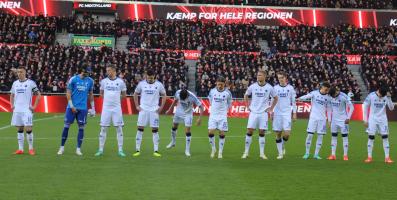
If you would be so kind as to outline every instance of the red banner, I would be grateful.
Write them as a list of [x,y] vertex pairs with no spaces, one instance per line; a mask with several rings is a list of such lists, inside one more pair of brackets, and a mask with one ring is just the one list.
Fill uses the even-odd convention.
[[[67,105],[67,101],[65,96],[43,96],[38,105],[35,111],[41,113],[61,113],[65,111]],[[244,101],[240,99],[235,99],[232,104],[232,108],[231,108],[229,113],[229,117],[242,118],[247,118],[249,113]],[[122,110],[124,114],[132,115],[138,113],[135,107],[132,97],[126,97],[122,102]],[[297,105],[297,112],[299,118],[308,118],[310,113],[311,107],[310,103],[299,102]],[[11,106],[9,100],[9,95],[3,93],[0,97],[0,112],[11,112]],[[352,120],[362,120],[363,116],[362,104],[354,104],[355,109],[352,116]],[[95,98],[96,110],[100,114],[102,110],[102,98],[98,97]],[[209,116],[209,102],[207,99],[203,99],[202,102],[204,106],[204,115]],[[168,98],[165,106],[161,114],[173,114],[171,113],[165,113],[169,108],[173,101],[173,98]],[[397,121],[397,110],[388,113],[389,120]],[[194,114],[198,115],[199,110],[196,106],[194,109]],[[175,108],[172,109],[175,111]]]

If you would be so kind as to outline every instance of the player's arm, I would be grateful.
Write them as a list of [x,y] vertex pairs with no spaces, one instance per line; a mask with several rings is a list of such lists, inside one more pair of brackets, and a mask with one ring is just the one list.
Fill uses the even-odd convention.
[[389,110],[394,110],[394,106],[395,106],[392,101],[390,92],[388,92],[387,95],[387,100],[386,100]]
[[125,98],[126,98],[127,94],[127,89],[126,85],[124,81],[122,81],[121,92],[121,98],[120,96],[121,100]]
[[227,102],[228,110],[230,110],[232,106],[232,95],[229,90],[229,96],[228,94]]
[[70,107],[73,113],[76,113],[77,111],[73,104],[71,96],[71,90],[69,89],[67,89],[66,95],[69,107]]
[[273,112],[273,111],[275,107],[278,102],[278,96],[276,94],[274,89],[272,87],[271,93],[270,91],[270,95],[272,98],[273,99],[271,105],[267,110],[266,108],[266,112],[271,112],[269,113]]
[[354,106],[352,102],[351,102],[349,97],[347,97],[347,104],[346,102],[348,110],[347,117],[348,117],[345,122],[345,124],[349,124],[350,120],[354,110]]
[[312,92],[308,94],[300,97],[296,100],[301,101],[310,100],[313,96]]
[[36,109],[39,102],[41,98],[41,93],[37,88],[36,86],[33,90],[35,95],[36,95],[36,98],[34,103],[33,106],[30,107],[30,109],[32,112]]
[[331,101],[327,101],[329,102],[326,104],[326,107],[327,119],[329,126],[330,126],[332,118],[332,108]]
[[136,88],[134,92],[133,97],[134,103],[138,112],[142,111],[141,110],[141,108],[139,102],[139,96],[141,93],[141,83],[139,83]]
[[251,111],[249,107],[250,107],[250,102],[249,95],[252,95],[252,91],[251,87],[248,87],[244,95],[244,100],[246,104],[246,108],[247,107],[249,111]]
[[367,127],[368,127],[368,117],[371,101],[370,96],[368,96],[365,100],[363,104],[363,116],[364,126]]
[[202,104],[200,105],[199,106],[199,116],[196,122],[196,125],[199,126],[201,125],[201,122],[202,116],[204,112],[204,108]]
[[164,107],[164,106],[166,102],[167,98],[165,90],[163,90],[165,91],[160,93],[161,100],[161,104],[157,112],[160,113]]
[[296,97],[296,93],[294,89],[291,95],[291,101],[293,116],[292,114],[292,119],[295,121],[297,118],[297,112]]
[[13,111],[15,107],[14,106],[14,101],[15,95],[14,84],[14,82],[10,91],[11,95],[10,96],[10,100],[11,108]]
[[171,113],[173,108],[174,108],[174,107],[178,102],[179,101],[175,98],[174,98],[172,103],[169,108],[166,112],[166,114]]

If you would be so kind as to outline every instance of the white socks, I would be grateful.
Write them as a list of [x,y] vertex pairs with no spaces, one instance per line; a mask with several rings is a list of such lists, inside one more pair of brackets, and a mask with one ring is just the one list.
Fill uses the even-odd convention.
[[307,135],[306,142],[306,154],[310,154],[311,142],[312,142],[313,134],[308,133]]
[[140,151],[142,140],[143,131],[138,130],[136,136],[136,151]]
[[251,135],[246,135],[245,140],[245,149],[244,153],[247,154],[249,153],[250,146],[252,142],[252,135],[250,136]]
[[215,138],[216,137],[212,135],[212,137],[209,136],[209,142],[211,146],[212,150],[216,149]]
[[372,154],[374,142],[374,139],[368,139],[367,149],[368,151],[368,157],[371,157],[372,159]]
[[190,152],[191,137],[191,135],[187,135],[186,137],[186,141],[185,152]]
[[34,135],[33,137],[33,133],[32,131],[29,135],[27,132],[27,139],[29,147],[29,150],[32,150],[33,148],[33,141]]
[[282,138],[278,138],[280,139],[276,139],[276,144],[278,152],[279,155],[283,155],[283,142]]
[[123,151],[123,131],[121,126],[119,126],[116,128],[117,138],[118,145],[118,149],[119,153],[121,151]]
[[316,143],[315,156],[318,156],[321,149],[323,139],[323,135],[322,134],[318,134]]
[[346,136],[347,137],[342,137],[343,140],[343,144],[344,156],[347,156],[348,154],[348,137]]
[[99,137],[99,151],[103,151],[104,149],[105,141],[106,143],[107,131],[108,127],[101,127],[101,129]]
[[225,142],[225,136],[221,137],[220,135],[219,140],[219,154],[222,154],[223,152],[223,150]]
[[158,132],[153,132],[153,137],[154,151],[157,152],[159,147],[159,142],[160,138]]
[[176,140],[177,130],[172,129],[171,132],[171,142],[174,146],[176,142]]
[[390,149],[389,142],[388,138],[383,138],[383,145],[385,156],[385,158],[388,158],[389,156],[389,151]]
[[23,152],[24,146],[24,132],[20,133],[19,131],[17,134],[18,142],[19,150],[22,150]]
[[331,141],[331,154],[335,156],[336,155],[337,141],[337,136],[332,136]]
[[265,143],[265,136],[261,137],[263,136],[259,136],[259,143],[260,151],[260,155],[264,155]]

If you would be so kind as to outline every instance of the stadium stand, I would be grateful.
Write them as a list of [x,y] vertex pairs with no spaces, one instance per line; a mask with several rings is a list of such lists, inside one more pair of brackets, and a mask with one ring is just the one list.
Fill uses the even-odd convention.
[[257,57],[252,55],[224,54],[220,54],[206,53],[197,64],[197,81],[196,88],[198,96],[204,96],[208,93],[209,89],[213,87],[217,76],[221,75],[227,78],[230,90],[234,96],[240,98],[244,96],[244,93],[248,86],[256,80],[256,72],[260,69],[268,71],[268,82],[273,85],[278,83],[275,76],[278,71],[282,70],[286,72],[290,75],[289,79],[290,83],[296,88],[297,96],[306,94],[316,88],[321,81],[331,81],[331,83],[339,86],[343,92],[354,94],[353,100],[360,100],[361,92],[355,79],[347,67],[347,59],[344,57],[339,58],[335,56],[331,57],[322,56],[318,55],[314,56],[303,55],[299,57],[295,57],[278,55],[270,57],[264,54]]
[[140,50],[136,52],[114,51],[110,48],[94,49],[86,49],[74,46],[68,47],[57,45],[41,48],[33,46],[8,47],[6,46],[0,47],[0,58],[3,60],[0,63],[1,70],[0,75],[2,91],[9,91],[15,78],[12,69],[18,66],[27,66],[27,71],[31,79],[36,81],[41,91],[48,93],[60,93],[65,92],[67,80],[77,71],[77,67],[87,62],[93,71],[92,77],[95,81],[94,93],[99,94],[99,83],[101,79],[105,77],[106,73],[105,69],[107,64],[115,64],[119,70],[119,76],[126,81],[127,89],[127,94],[132,94],[137,84],[143,77],[141,76],[147,66],[151,66],[156,72],[160,81],[164,83],[167,95],[174,95],[175,91],[188,83],[186,76],[187,68],[184,63],[183,55],[178,53],[159,51],[160,52]]

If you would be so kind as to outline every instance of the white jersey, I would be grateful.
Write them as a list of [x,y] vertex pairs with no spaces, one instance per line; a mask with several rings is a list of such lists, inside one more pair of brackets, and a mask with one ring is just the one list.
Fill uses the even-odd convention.
[[177,103],[175,115],[179,115],[192,114],[193,112],[193,104],[195,104],[197,106],[201,106],[202,104],[201,102],[196,95],[189,91],[188,92],[188,96],[185,100],[181,100],[180,98],[180,94],[181,90],[177,90],[175,94],[175,99],[178,100],[178,105]]
[[30,107],[32,103],[32,98],[34,94],[35,93],[39,91],[35,82],[29,79],[24,80],[26,81],[15,80],[13,84],[10,92],[15,95],[14,96],[14,102],[10,102],[14,104],[14,112],[31,112]]
[[275,95],[273,88],[270,84],[266,83],[265,85],[261,86],[260,86],[258,82],[256,82],[248,87],[247,91],[246,91],[245,95],[250,95],[252,96],[251,101],[249,108],[250,108],[251,112],[259,114],[260,113],[264,113],[266,109],[270,107],[271,97],[272,99]]
[[135,90],[135,93],[140,94],[140,107],[145,111],[151,111],[153,112],[159,109],[159,106],[160,94],[165,95],[166,93],[165,89],[162,83],[158,81],[155,81],[155,82],[151,84],[149,83],[145,80],[141,81],[141,83],[140,81]]
[[296,93],[292,85],[287,84],[286,86],[276,85],[274,88],[275,95],[278,97],[278,101],[275,107],[274,111],[274,115],[290,116],[291,115],[291,111],[293,111],[293,113],[296,113]]
[[223,118],[227,118],[227,114],[232,104],[232,96],[231,92],[227,89],[225,89],[222,91],[218,91],[218,88],[214,88],[210,90],[208,98],[211,105],[210,112],[210,117],[215,117],[219,119]]
[[328,112],[328,119],[332,119],[332,121],[336,121],[339,122],[343,121],[343,123],[346,119],[350,119],[354,109],[354,107],[351,101],[350,102],[350,97],[345,94],[346,93],[340,92],[338,96],[334,98],[332,96],[331,99],[330,103],[331,105],[331,112]]
[[[387,123],[386,106],[387,105],[390,110],[394,110],[394,105],[390,97],[379,97],[376,92],[371,92],[367,97],[364,102],[364,121],[366,122],[370,121],[372,122],[383,123]],[[368,109],[370,109],[369,113],[369,117],[368,114]]]
[[327,114],[326,116],[327,110],[330,110],[330,106],[329,102],[331,101],[331,97],[327,94],[321,94],[319,90],[315,90],[306,95],[302,96],[297,99],[302,100],[311,100],[311,108],[310,119],[315,120],[326,120],[327,118]]
[[103,103],[103,108],[117,108],[121,107],[121,93],[126,91],[126,85],[122,79],[118,78],[113,79],[113,80],[109,78],[106,78],[101,80],[100,85],[100,90],[104,92]]

